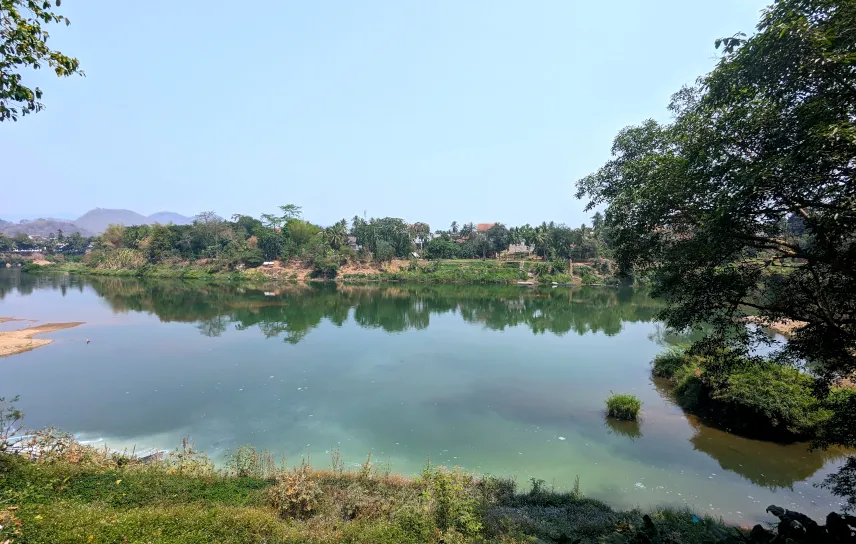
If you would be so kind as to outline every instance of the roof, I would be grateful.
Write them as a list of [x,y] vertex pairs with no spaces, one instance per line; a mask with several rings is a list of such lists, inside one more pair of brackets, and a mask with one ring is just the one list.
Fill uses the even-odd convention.
[[476,230],[479,232],[485,232],[495,225],[495,223],[479,223]]

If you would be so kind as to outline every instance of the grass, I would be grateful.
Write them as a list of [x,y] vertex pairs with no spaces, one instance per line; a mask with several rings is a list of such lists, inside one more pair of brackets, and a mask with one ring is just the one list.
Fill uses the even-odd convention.
[[641,411],[642,403],[638,398],[630,394],[613,394],[606,400],[607,410],[607,416],[622,420],[633,421],[638,419]]
[[[68,442],[38,459],[0,453],[0,520],[6,521],[0,529],[0,542],[9,537],[14,544],[42,544],[64,542],[123,543],[310,543],[469,543],[594,542],[603,539],[636,541],[649,527],[641,510],[616,511],[604,503],[584,497],[577,484],[572,492],[548,491],[541,480],[533,480],[530,491],[518,492],[512,479],[475,476],[460,470],[428,465],[419,476],[409,477],[377,471],[369,459],[359,470],[346,470],[334,452],[331,469],[317,469],[304,462],[293,468],[271,465],[269,454],[245,448],[223,470],[213,471],[206,458],[186,445],[165,460],[147,463]],[[684,543],[709,542],[714,532],[737,532],[713,519],[693,524],[691,511],[664,509],[649,514],[656,531]]]

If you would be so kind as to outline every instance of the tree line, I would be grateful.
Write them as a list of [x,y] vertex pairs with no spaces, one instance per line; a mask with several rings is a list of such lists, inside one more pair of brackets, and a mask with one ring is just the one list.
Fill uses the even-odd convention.
[[211,212],[199,213],[190,225],[111,225],[100,235],[85,241],[93,249],[86,261],[93,266],[132,267],[164,263],[203,262],[223,270],[258,267],[268,260],[294,261],[311,268],[316,276],[334,277],[339,267],[349,262],[382,263],[397,259],[410,259],[416,256],[431,259],[478,259],[495,258],[515,252],[548,260],[584,260],[610,256],[609,237],[601,213],[594,213],[591,227],[584,224],[577,228],[551,222],[535,226],[526,225],[510,228],[498,222],[479,230],[475,224],[453,222],[448,229],[433,230],[424,222],[409,223],[399,218],[362,218],[358,216],[324,227],[304,219],[300,205],[286,204],[273,213],[263,214],[258,218],[238,213],[226,220]]

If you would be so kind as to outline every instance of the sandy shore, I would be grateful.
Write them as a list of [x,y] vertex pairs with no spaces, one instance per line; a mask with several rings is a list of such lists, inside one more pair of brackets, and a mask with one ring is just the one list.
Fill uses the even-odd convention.
[[[19,330],[4,332],[0,332],[0,357],[8,356],[28,351],[48,344],[53,341],[49,339],[33,338],[36,335],[47,333],[78,326],[83,324],[83,322],[70,322],[68,323],[48,323]],[[0,323],[12,321],[16,319],[0,317]]]
[[759,319],[757,316],[748,316],[744,318],[745,322],[755,324],[779,334],[786,338],[790,338],[794,334],[796,330],[806,325],[805,322],[789,320],[770,322]]

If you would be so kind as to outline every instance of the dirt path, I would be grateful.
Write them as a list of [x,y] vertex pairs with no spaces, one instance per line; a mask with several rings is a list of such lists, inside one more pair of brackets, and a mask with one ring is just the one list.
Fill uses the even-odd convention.
[[[52,339],[39,339],[33,338],[33,336],[78,326],[83,324],[83,322],[71,322],[69,323],[49,323],[14,331],[0,332],[0,357],[8,356],[28,351],[51,343]],[[5,321],[12,321],[12,318],[0,318],[0,322]]]

